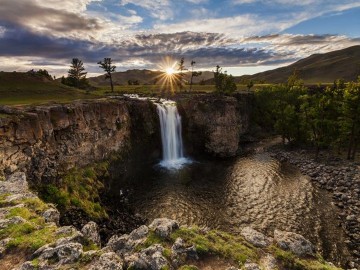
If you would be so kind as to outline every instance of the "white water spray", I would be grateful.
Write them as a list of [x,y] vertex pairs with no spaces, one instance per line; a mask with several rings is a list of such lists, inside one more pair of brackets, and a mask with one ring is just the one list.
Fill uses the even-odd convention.
[[175,102],[171,101],[164,101],[163,99],[161,103],[156,103],[159,116],[160,120],[161,134],[163,153],[163,159],[160,164],[160,165],[169,169],[177,169],[181,168],[184,164],[189,163],[189,160],[184,157],[183,153],[182,130],[181,117],[178,112]]

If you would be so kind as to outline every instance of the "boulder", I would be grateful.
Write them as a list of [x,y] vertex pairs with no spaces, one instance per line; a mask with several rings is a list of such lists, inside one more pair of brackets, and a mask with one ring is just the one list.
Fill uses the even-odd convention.
[[277,244],[280,248],[284,250],[288,250],[300,257],[309,256],[314,256],[315,254],[315,248],[313,244],[308,240],[303,237],[302,235],[291,232],[282,231],[278,230],[274,230],[274,239]]
[[179,228],[179,225],[177,221],[171,219],[163,218],[157,218],[159,219],[155,219],[150,225],[149,228],[154,230],[156,234],[163,238],[168,238],[173,231]]
[[247,241],[256,247],[261,248],[262,248],[266,247],[270,245],[272,239],[259,232],[255,230],[250,227],[246,227],[241,230],[241,234],[245,239]]
[[51,259],[52,260],[54,259],[60,263],[58,264],[67,264],[76,262],[80,257],[83,251],[83,248],[81,244],[77,243],[69,243],[67,244],[61,245],[54,248],[49,247],[42,251],[41,255],[39,257],[40,260],[47,260]]
[[260,266],[258,264],[254,263],[245,263],[244,268],[246,270],[261,270]]
[[99,270],[97,269],[106,270],[122,270],[123,268],[123,262],[121,258],[113,252],[109,252],[102,254],[96,262],[96,263],[89,268],[91,270]]
[[176,259],[180,257],[185,257],[185,259],[198,259],[198,255],[196,251],[196,249],[194,245],[186,247],[185,242],[183,239],[179,238],[177,238],[174,243],[171,249],[172,251],[172,257],[176,258]]
[[164,267],[169,267],[169,264],[167,260],[162,254],[164,250],[164,249],[161,245],[157,244],[155,244],[143,250],[139,253],[133,253],[132,255],[128,256],[125,258],[128,268],[142,270],[160,270],[166,268]]
[[0,220],[0,229],[3,229],[11,225],[16,224],[24,223],[27,221],[21,217],[17,216],[13,216],[15,217],[12,217],[8,219],[4,219]]
[[276,270],[278,269],[277,264],[277,262],[275,258],[270,254],[267,254],[261,258],[260,263],[263,269],[264,270]]
[[100,247],[101,245],[101,241],[99,233],[98,226],[95,222],[91,221],[90,222],[83,226],[83,227],[81,230],[81,232],[86,239],[94,243]]
[[43,216],[45,220],[45,222],[53,222],[57,225],[59,225],[60,215],[59,211],[57,209],[49,208],[51,209],[47,209],[43,214]]

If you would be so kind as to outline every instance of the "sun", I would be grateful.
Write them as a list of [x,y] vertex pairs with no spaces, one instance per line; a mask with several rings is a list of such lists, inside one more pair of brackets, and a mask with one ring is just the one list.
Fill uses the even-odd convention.
[[168,69],[167,67],[165,71],[168,76],[172,76],[175,72],[174,68],[172,67],[168,67]]

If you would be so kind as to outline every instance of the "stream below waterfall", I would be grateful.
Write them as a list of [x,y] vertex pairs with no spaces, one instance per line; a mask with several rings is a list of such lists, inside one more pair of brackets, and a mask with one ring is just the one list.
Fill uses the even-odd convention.
[[114,181],[110,190],[115,194],[126,193],[129,206],[143,217],[149,220],[160,217],[166,217],[178,220],[181,224],[194,225],[235,233],[239,233],[244,226],[251,226],[269,235],[273,234],[274,229],[297,232],[303,235],[314,243],[325,259],[344,264],[348,257],[348,251],[344,242],[345,237],[338,220],[338,210],[332,203],[330,194],[313,186],[309,178],[301,174],[298,169],[287,163],[282,163],[270,157],[269,153],[262,151],[226,161],[201,160],[188,164],[177,170],[168,170],[155,163],[135,163],[126,178],[118,181]]

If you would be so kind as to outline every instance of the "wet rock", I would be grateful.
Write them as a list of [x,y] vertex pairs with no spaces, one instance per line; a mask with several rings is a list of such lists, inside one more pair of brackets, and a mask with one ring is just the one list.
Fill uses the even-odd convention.
[[308,240],[303,237],[302,235],[290,232],[281,231],[279,230],[275,230],[274,233],[274,239],[277,244],[280,248],[284,250],[288,250],[300,257],[307,256],[314,256],[315,254],[315,248],[313,244]]
[[259,232],[255,230],[250,227],[246,227],[241,230],[241,234],[245,239],[245,240],[249,242],[256,247],[262,248],[266,247],[270,245],[272,239]]
[[102,254],[96,262],[96,263],[89,268],[89,270],[122,270],[123,268],[123,262],[121,258],[113,252],[108,252],[103,254]]
[[155,219],[149,226],[149,228],[154,230],[156,234],[163,238],[168,238],[173,231],[179,228],[179,225],[177,221],[165,218],[157,218],[159,219]]
[[53,222],[57,225],[59,225],[60,215],[59,211],[57,209],[51,208],[49,209],[47,209],[43,214],[43,216],[45,220],[45,222]]
[[100,247],[101,245],[101,241],[99,233],[98,225],[94,222],[92,221],[83,226],[83,227],[81,230],[81,232],[86,239],[96,244]]

